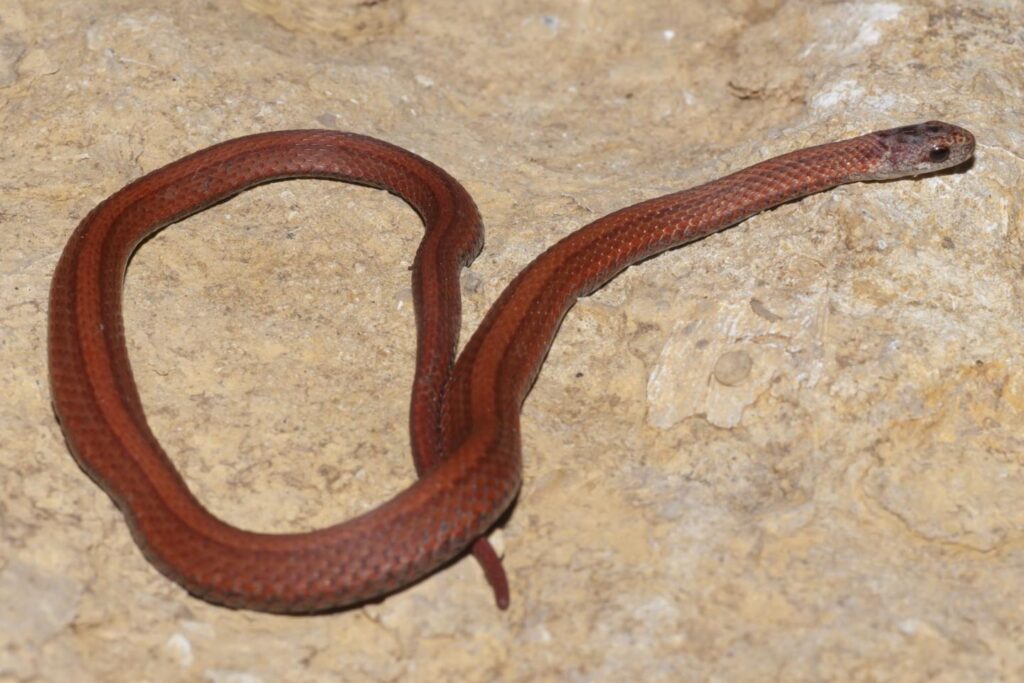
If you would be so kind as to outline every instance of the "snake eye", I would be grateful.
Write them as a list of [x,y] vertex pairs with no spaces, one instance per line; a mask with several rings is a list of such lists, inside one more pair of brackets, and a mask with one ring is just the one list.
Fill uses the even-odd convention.
[[949,158],[950,152],[949,148],[944,146],[940,147],[936,147],[930,150],[929,155],[929,160],[936,163],[945,161]]

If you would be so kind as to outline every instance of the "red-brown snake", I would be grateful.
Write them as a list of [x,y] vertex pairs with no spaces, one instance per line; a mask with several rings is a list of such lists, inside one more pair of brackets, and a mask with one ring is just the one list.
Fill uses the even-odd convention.
[[[225,605],[276,612],[309,612],[342,607],[394,592],[432,571],[475,543],[502,602],[501,566],[482,538],[515,498],[521,483],[519,412],[564,316],[579,296],[587,295],[638,260],[726,228],[770,207],[845,183],[920,175],[963,163],[973,155],[974,137],[963,128],[932,121],[794,151],[689,190],[636,204],[595,221],[558,242],[525,268],[502,293],[454,364],[460,313],[459,274],[481,248],[482,234],[476,206],[461,185],[440,168],[401,148],[368,137],[331,131],[283,131],[238,138],[192,154],[136,180],[94,208],[68,241],[53,278],[49,312],[49,365],[53,402],[69,446],[81,466],[119,505],[143,553],[159,570],[202,599]],[[389,501],[359,517],[313,532],[275,535],[244,531],[215,518],[195,499],[148,427],[130,367],[121,313],[122,285],[129,257],[142,240],[163,227],[255,185],[281,178],[329,178],[384,188],[410,203],[427,227],[415,261],[413,279],[419,337],[411,416],[412,445],[420,479]]]

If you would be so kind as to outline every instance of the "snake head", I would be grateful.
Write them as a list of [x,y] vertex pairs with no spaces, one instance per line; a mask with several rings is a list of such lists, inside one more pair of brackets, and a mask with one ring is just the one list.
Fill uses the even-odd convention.
[[868,135],[876,140],[886,149],[884,158],[868,178],[879,180],[921,175],[956,166],[965,162],[974,155],[975,139],[972,133],[960,127],[940,121],[928,121],[922,123],[875,132]]

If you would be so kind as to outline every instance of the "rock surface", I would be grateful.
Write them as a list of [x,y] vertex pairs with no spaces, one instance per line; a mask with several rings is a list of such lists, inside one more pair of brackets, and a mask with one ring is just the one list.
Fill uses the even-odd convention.
[[[1024,387],[1022,306],[1024,126],[1023,3],[827,3],[738,0],[722,3],[307,1],[181,2],[0,0],[0,311],[4,400],[0,405],[3,499],[0,509],[0,679],[102,681],[726,681],[987,681],[1024,679],[1020,582],[1024,568]],[[731,230],[631,269],[571,311],[523,412],[525,484],[516,507],[497,537],[513,585],[512,609],[498,613],[476,566],[466,559],[382,603],[333,615],[289,618],[217,608],[190,597],[144,562],[115,507],[70,459],[50,408],[44,361],[48,277],[72,228],[96,203],[132,179],[191,151],[244,133],[322,126],[373,134],[422,153],[464,181],[485,216],[488,246],[463,279],[467,336],[503,287],[528,261],[567,232],[618,207],[698,183],[790,149],[930,117],[972,128],[980,144],[971,170],[908,182],[850,186],[782,207]],[[201,499],[230,522],[265,531],[311,529],[365,511],[411,483],[405,406],[414,341],[408,271],[420,230],[413,213],[388,194],[326,182],[296,181],[261,187],[175,226],[144,244],[128,271],[125,315],[133,364],[153,428]]]

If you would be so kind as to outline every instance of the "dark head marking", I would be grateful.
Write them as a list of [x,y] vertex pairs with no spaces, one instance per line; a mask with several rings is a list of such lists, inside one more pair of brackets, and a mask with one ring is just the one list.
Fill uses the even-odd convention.
[[874,137],[886,150],[884,159],[872,173],[866,176],[871,179],[886,179],[924,174],[958,165],[966,161],[973,155],[975,144],[974,136],[965,129],[939,121],[929,121],[923,123],[875,132],[866,137]]

